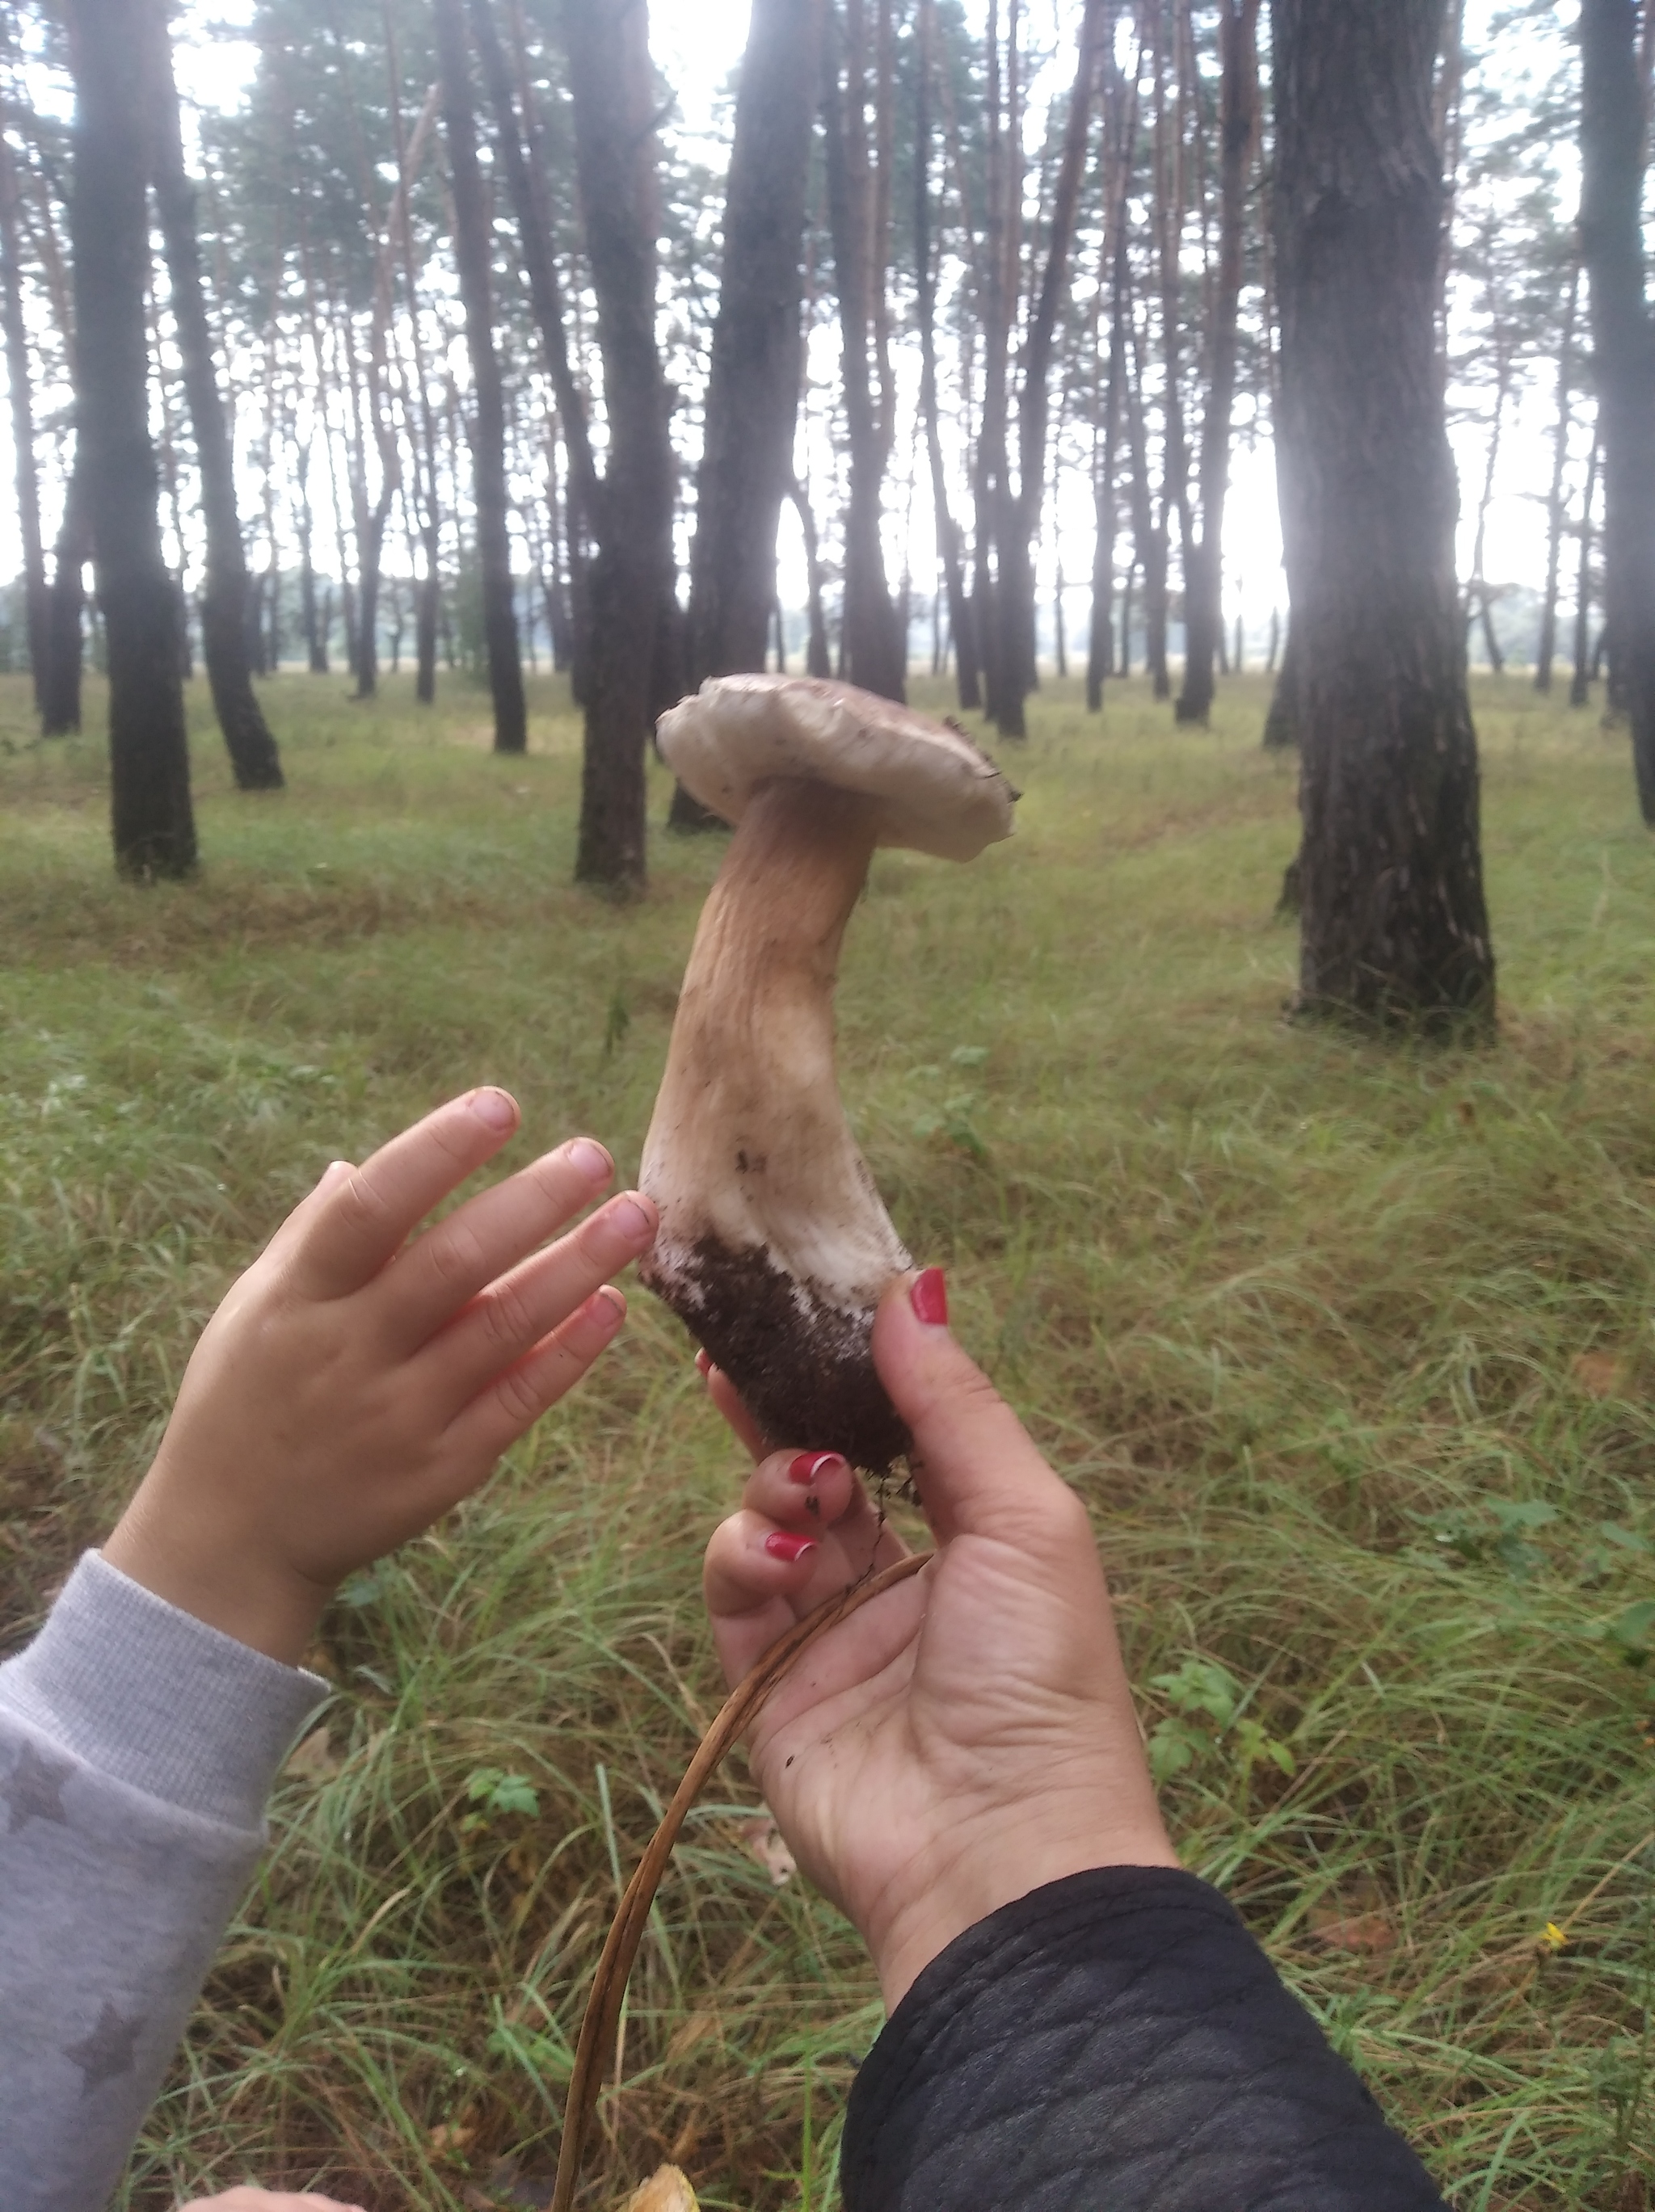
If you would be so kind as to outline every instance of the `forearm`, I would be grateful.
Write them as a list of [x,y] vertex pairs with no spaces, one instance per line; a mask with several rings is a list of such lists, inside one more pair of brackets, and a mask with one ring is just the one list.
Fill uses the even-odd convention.
[[0,1669],[0,2202],[8,2212],[89,2211],[106,2199],[162,2077],[226,1923],[263,1844],[263,1800],[295,1733],[326,1689],[317,1678],[280,1665],[157,1599],[92,1554],[82,1560],[38,1639]]
[[1074,1875],[1032,1893],[971,1929],[926,1968],[883,2032],[852,2090],[841,2160],[846,2212],[1440,2212],[1442,2201],[1419,2162],[1217,1893],[1183,1873],[1118,1867]]

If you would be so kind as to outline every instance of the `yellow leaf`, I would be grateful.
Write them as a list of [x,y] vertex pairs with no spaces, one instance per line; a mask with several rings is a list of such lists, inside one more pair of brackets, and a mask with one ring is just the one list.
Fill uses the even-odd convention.
[[1555,1922],[1549,1920],[1539,1940],[1544,1948],[1555,1953],[1566,1947],[1569,1941],[1567,1935]]
[[698,2212],[697,2200],[686,2176],[676,2166],[664,2165],[629,2198],[623,2212]]

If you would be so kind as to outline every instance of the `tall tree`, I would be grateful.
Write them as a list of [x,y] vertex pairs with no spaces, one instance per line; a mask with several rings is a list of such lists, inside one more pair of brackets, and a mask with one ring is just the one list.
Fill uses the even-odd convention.
[[763,668],[776,585],[776,544],[781,507],[789,489],[802,358],[803,242],[806,182],[824,16],[823,0],[755,0],[739,82],[725,209],[721,283],[704,411],[704,442],[697,481],[696,532],[691,559],[687,676],[691,689],[709,675]]
[[485,651],[495,719],[494,750],[520,754],[526,747],[526,714],[511,564],[503,388],[495,346],[491,295],[492,225],[478,155],[463,0],[435,0],[435,16],[454,215],[454,243],[472,382],[470,432]]
[[76,94],[71,199],[78,453],[93,538],[108,672],[113,848],[118,869],[136,879],[189,875],[197,861],[174,590],[164,558],[157,509],[158,473],[149,428],[145,281],[149,263],[148,193],[152,140],[146,101],[133,94],[149,77],[142,14],[126,0],[68,0],[65,10]]
[[1442,0],[1272,0],[1276,143],[1274,213],[1281,336],[1278,463],[1301,753],[1301,1006],[1400,1026],[1438,1028],[1469,1018],[1493,1019],[1494,973],[1481,875],[1478,771],[1454,563],[1457,492],[1433,328],[1444,178],[1431,107]]
[[[720,301],[713,331],[691,568],[685,677],[691,690],[709,676],[764,669],[776,587],[776,540],[782,505],[790,488],[803,354],[801,319],[806,185],[824,24],[824,0],[755,0],[738,88],[725,210]],[[675,788],[668,822],[681,830],[724,826],[680,785]]]
[[936,275],[931,239],[931,152],[930,89],[934,61],[935,0],[919,0],[915,73],[914,251],[916,275],[916,317],[921,350],[921,406],[933,499],[934,526],[954,653],[958,696],[962,709],[977,710],[982,703],[979,664],[971,602],[966,588],[961,532],[951,506],[940,433],[935,333]]
[[1068,289],[1072,250],[1106,12],[1103,0],[1085,0],[1078,35],[1078,56],[1046,228],[1045,256],[1025,334],[1018,394],[1018,485],[1014,499],[1007,493],[997,507],[998,649],[1002,659],[996,690],[995,720],[1001,735],[1018,738],[1026,734],[1025,702],[1037,681],[1034,547],[1038,535],[1046,478],[1050,410],[1050,384],[1060,307]]
[[239,789],[280,789],[284,781],[276,743],[253,688],[247,647],[247,570],[237,509],[231,436],[214,367],[214,349],[204,294],[195,213],[196,192],[186,169],[165,0],[143,0],[138,11],[148,39],[149,72],[147,89],[154,119],[152,176],[170,283],[172,313],[196,446],[207,555],[200,606],[203,649],[213,702]]
[[1238,310],[1241,289],[1247,191],[1258,127],[1256,35],[1259,0],[1222,0],[1219,27],[1220,68],[1220,200],[1219,258],[1209,323],[1207,397],[1198,465],[1201,531],[1186,552],[1185,598],[1186,648],[1183,683],[1175,712],[1179,722],[1207,723],[1214,694],[1214,659],[1222,648],[1222,541],[1237,369]]
[[43,546],[20,223],[20,191],[15,155],[6,133],[0,129],[0,329],[3,334],[15,463],[15,482],[22,560],[25,630],[36,708],[44,706],[48,645],[48,596]]
[[1575,376],[1574,345],[1580,270],[1578,258],[1573,264],[1557,366],[1556,400],[1553,436],[1553,465],[1547,498],[1548,550],[1533,686],[1542,692],[1550,691],[1556,647],[1557,616],[1562,543],[1567,517],[1566,481]]
[[1582,64],[1580,240],[1590,291],[1590,319],[1598,398],[1598,435],[1602,444],[1603,595],[1612,701],[1628,717],[1639,804],[1645,823],[1655,827],[1655,331],[1646,295],[1641,208],[1647,120],[1639,51],[1640,9],[1634,0],[1583,0],[1580,23]]
[[[868,145],[867,37],[864,0],[834,0],[829,9],[830,49],[824,74],[823,106],[835,281],[840,314],[849,489],[844,523],[844,593],[842,659],[844,676],[867,690],[900,701],[905,695],[906,638],[888,586],[882,541],[883,488],[892,440],[890,378],[880,374],[879,340],[885,283],[885,229],[878,216],[888,202],[889,167],[879,164]],[[887,24],[891,0],[875,0],[881,32]],[[885,118],[876,111],[875,134],[883,137]],[[888,78],[880,70],[880,89],[888,89]]]
[[658,216],[655,110],[645,0],[566,0],[564,20],[580,195],[602,361],[607,433],[606,460],[595,524],[599,550],[592,568],[581,805],[576,878],[623,896],[638,890],[646,878],[645,750],[652,720],[663,699],[658,648],[666,637],[672,580],[673,458],[669,434],[670,399],[655,341]]

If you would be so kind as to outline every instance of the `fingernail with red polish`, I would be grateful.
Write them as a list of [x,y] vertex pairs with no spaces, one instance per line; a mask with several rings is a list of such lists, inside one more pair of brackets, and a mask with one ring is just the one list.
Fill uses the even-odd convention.
[[778,1528],[769,1533],[764,1539],[764,1550],[770,1555],[794,1565],[816,1549],[816,1543],[809,1538]]
[[790,1462],[788,1469],[788,1476],[790,1482],[800,1486],[809,1486],[827,1472],[843,1462],[840,1455],[831,1452],[799,1454]]
[[929,1325],[946,1325],[949,1317],[945,1275],[941,1268],[931,1267],[919,1273],[910,1286],[910,1296],[911,1308],[919,1322]]
[[497,1131],[508,1131],[514,1127],[517,1119],[516,1103],[505,1091],[495,1087],[484,1087],[473,1092],[471,1103],[473,1112],[490,1128]]

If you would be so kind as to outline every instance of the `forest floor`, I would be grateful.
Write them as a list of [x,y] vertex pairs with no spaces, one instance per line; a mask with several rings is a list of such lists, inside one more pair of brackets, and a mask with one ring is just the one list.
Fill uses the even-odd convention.
[[[1476,689],[1501,1029],[1482,1050],[1386,1045],[1283,1022],[1297,940],[1272,908],[1295,842],[1294,765],[1259,750],[1265,683],[1229,684],[1213,732],[1178,732],[1135,682],[1088,721],[1072,686],[1049,686],[1011,771],[1025,791],[1015,840],[967,867],[882,855],[850,931],[839,997],[843,1091],[882,1192],[920,1261],[947,1266],[958,1327],[1093,1508],[1176,1837],[1190,1866],[1221,1884],[1465,2212],[1655,2207],[1655,842],[1638,824],[1626,738],[1511,680]],[[361,1154],[441,1097],[484,1079],[515,1091],[532,1144],[589,1128],[634,1172],[693,927],[721,843],[654,837],[648,897],[615,908],[570,886],[580,730],[551,679],[533,681],[531,754],[492,757],[483,696],[453,685],[423,715],[401,678],[370,708],[296,674],[265,688],[291,782],[281,797],[235,796],[198,685],[193,699],[204,875],[144,890],[112,877],[101,744],[32,742],[22,680],[0,686],[0,1637],[15,1641],[143,1468],[198,1326],[265,1232],[332,1156]],[[699,1551],[740,1477],[674,1321],[641,1293],[621,1345],[466,1509],[342,1593],[313,1656],[338,1689],[278,1789],[269,1860],[228,1942],[121,2202],[147,2212],[249,2176],[421,2212],[543,2203],[581,1999],[616,1896],[720,1694],[697,1596]],[[690,1825],[641,1954],[588,2205],[610,2206],[663,2154],[687,2166],[709,2209],[826,2212],[845,2088],[881,2017],[856,1941],[797,1878],[773,1884],[756,1796],[737,1761]]]

